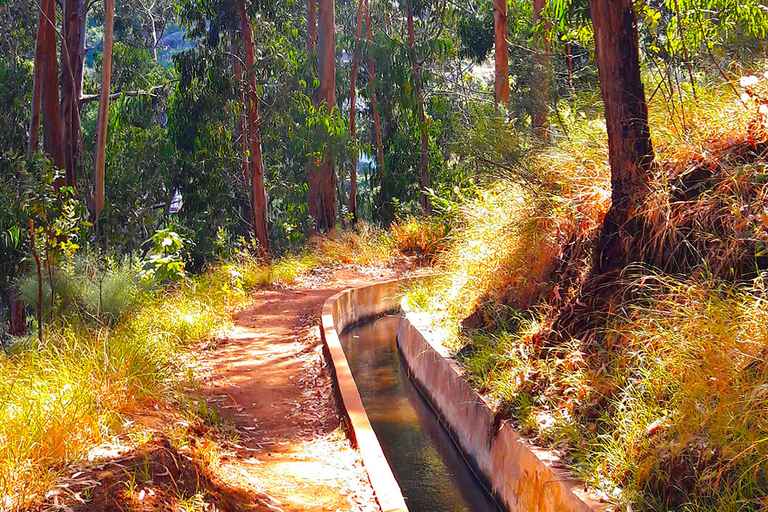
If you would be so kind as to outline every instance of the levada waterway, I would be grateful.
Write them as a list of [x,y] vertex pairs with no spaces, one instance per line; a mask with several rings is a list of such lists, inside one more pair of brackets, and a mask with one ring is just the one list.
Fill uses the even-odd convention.
[[368,416],[386,457],[401,488],[410,512],[499,512],[499,508],[480,484],[431,408],[408,377],[401,363],[396,344],[396,339],[399,317],[386,316],[350,329],[341,335],[341,342]]

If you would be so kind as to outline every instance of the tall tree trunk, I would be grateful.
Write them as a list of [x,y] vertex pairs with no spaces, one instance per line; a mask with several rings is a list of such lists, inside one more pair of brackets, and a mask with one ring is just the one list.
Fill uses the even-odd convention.
[[95,233],[100,234],[99,220],[104,208],[105,196],[105,179],[106,145],[110,96],[113,53],[114,31],[114,12],[115,0],[105,0],[105,29],[103,51],[103,65],[99,109],[97,119],[97,125],[94,172],[94,195],[93,214]]
[[[336,102],[335,79],[335,9],[334,0],[319,0],[319,28],[318,61],[320,86],[318,93],[318,106],[325,106],[329,115],[332,111]],[[334,155],[330,150],[323,158],[314,180],[310,180],[309,194],[315,196],[316,210],[315,216],[316,228],[321,232],[333,230],[335,223],[336,213],[335,209],[336,177],[334,166]]]
[[[316,71],[317,62],[313,54],[317,48],[317,0],[308,0],[307,25],[307,39],[306,44],[311,68]],[[313,160],[308,163],[308,212],[312,218],[316,220],[318,218],[319,204],[317,191],[319,187],[319,169],[317,161]],[[317,89],[311,89],[309,93],[310,98],[314,107],[317,108]]]
[[508,45],[507,39],[508,29],[507,6],[507,0],[494,0],[494,8],[495,44],[494,48],[495,68],[495,99],[496,103],[508,103],[510,95],[509,80]]
[[[357,23],[355,43],[353,54],[351,77],[350,106],[350,133],[351,139],[355,144],[356,140],[356,105],[357,95],[356,87],[359,64],[359,49],[362,26],[363,10],[363,4],[365,0],[359,0],[357,16]],[[357,205],[356,201],[357,185],[357,171],[358,155],[356,150],[353,150],[352,154],[350,176],[350,188],[349,209],[353,223],[357,223]]]
[[[53,160],[55,166],[60,169],[65,168],[65,159],[63,147],[63,136],[60,113],[58,78],[58,71],[56,33],[56,5],[55,0],[41,0],[35,56],[35,75],[40,77],[41,105],[45,151]],[[56,182],[57,187],[64,185],[66,180],[61,179]]]
[[[383,185],[384,178],[386,177],[386,171],[384,155],[382,131],[380,117],[378,112],[375,85],[375,69],[373,56],[369,53],[368,63],[371,92],[371,105],[374,121],[374,128],[377,150],[377,168]],[[367,37],[369,49],[372,47],[372,32],[371,13],[369,0],[366,0],[366,25]]]
[[649,128],[647,106],[640,71],[637,24],[631,0],[591,0],[590,4],[596,44],[596,57],[605,112],[611,171],[612,201],[595,254],[595,271],[599,274],[622,268],[632,258],[631,247],[626,239],[635,238],[642,233],[638,217],[638,204],[647,194],[654,157]]
[[[551,60],[550,56],[551,46],[548,36],[541,37],[536,34],[534,41],[533,75],[531,91],[532,106],[531,119],[534,138],[545,139],[549,137],[548,110],[547,105],[550,95]],[[533,25],[539,23],[541,12],[545,8],[547,0],[533,0]],[[547,22],[546,31],[549,27]]]
[[428,144],[428,139],[427,126],[424,109],[421,85],[421,68],[416,49],[414,24],[413,9],[413,0],[408,0],[406,5],[409,43],[413,61],[413,83],[415,99],[420,129],[421,149],[420,158],[422,201],[422,206],[423,210],[426,215],[431,215],[431,202],[427,194],[429,183]]
[[254,234],[259,243],[262,254],[265,258],[270,258],[270,250],[268,234],[267,204],[260,126],[259,100],[255,72],[256,63],[255,58],[255,45],[252,27],[246,11],[244,0],[239,0],[238,7],[245,50],[245,63],[247,70],[248,95],[247,102],[248,110],[250,167],[252,174],[254,225]]
[[61,114],[63,126],[66,175],[67,186],[76,186],[81,144],[81,126],[79,106],[83,72],[85,27],[83,20],[86,16],[84,5],[84,0],[63,0],[63,43],[61,49]]

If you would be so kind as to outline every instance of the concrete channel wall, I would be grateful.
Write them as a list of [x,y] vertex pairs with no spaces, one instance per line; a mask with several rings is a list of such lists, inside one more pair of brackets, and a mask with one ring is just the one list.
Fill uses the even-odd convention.
[[450,358],[437,336],[429,331],[430,321],[428,315],[411,312],[399,299],[400,293],[410,280],[394,280],[367,287],[343,291],[328,299],[323,307],[321,333],[325,346],[326,355],[336,382],[336,390],[353,441],[359,449],[376,497],[383,512],[407,512],[405,501],[371,426],[339,340],[339,334],[349,327],[375,317],[403,309],[405,314],[399,326],[398,345],[410,374],[441,420],[473,469],[502,507],[511,512],[607,512],[608,508],[583,491],[583,485],[573,479],[554,453],[533,446],[520,437],[508,423],[497,424],[493,410],[468,384],[458,363]]
[[321,332],[327,359],[336,382],[337,397],[347,421],[352,441],[358,448],[378,502],[383,512],[407,512],[407,508],[400,488],[384,455],[378,440],[371,426],[342,348],[339,336],[346,328],[383,314],[399,311],[399,292],[408,281],[395,280],[361,288],[343,291],[329,298],[323,306]]
[[411,312],[403,300],[402,308],[405,314],[399,326],[398,344],[411,376],[451,434],[454,440],[475,472],[495,497],[498,503],[511,512],[605,512],[609,509],[583,490],[583,484],[573,479],[554,453],[531,445],[518,435],[512,426],[505,422],[497,422],[493,410],[469,385],[459,364],[451,359],[437,336],[429,330],[430,320],[428,315]]

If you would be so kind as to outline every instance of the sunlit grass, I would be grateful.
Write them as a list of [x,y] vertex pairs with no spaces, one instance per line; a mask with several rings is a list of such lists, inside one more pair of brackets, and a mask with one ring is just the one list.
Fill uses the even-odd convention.
[[[437,263],[444,273],[428,290],[416,287],[409,296],[416,307],[430,311],[467,370],[469,380],[523,431],[541,444],[558,449],[571,466],[612,504],[631,504],[634,510],[736,511],[762,509],[768,500],[768,365],[768,309],[763,278],[754,279],[757,258],[768,245],[762,211],[768,207],[764,192],[765,162],[748,151],[764,140],[764,129],[730,89],[719,86],[683,93],[684,123],[679,100],[673,113],[659,94],[650,106],[651,131],[659,165],[651,194],[641,200],[648,228],[641,256],[663,268],[636,267],[626,273],[620,294],[601,312],[605,326],[582,337],[543,345],[554,316],[578,293],[578,284],[590,267],[591,247],[610,201],[610,177],[603,121],[590,120],[565,106],[561,111],[568,125],[568,138],[562,135],[554,146],[536,151],[523,161],[527,171],[493,184],[462,208],[458,227],[453,231],[451,246]],[[676,178],[700,167],[714,171],[699,195],[684,201],[672,195]],[[466,328],[462,321],[480,311],[480,329]]]
[[[136,263],[130,259],[112,264],[90,255],[66,263],[54,271],[55,298],[52,302],[49,283],[44,279],[44,342],[39,344],[36,334],[14,341],[0,361],[0,510],[24,510],[40,502],[68,465],[87,459],[95,446],[122,435],[138,445],[152,437],[145,430],[130,425],[130,417],[159,406],[170,422],[168,437],[180,447],[189,445],[189,423],[195,419],[224,430],[217,410],[189,392],[196,388],[194,365],[189,356],[190,347],[213,338],[230,324],[230,313],[251,303],[253,290],[271,285],[293,285],[317,266],[338,264],[385,265],[400,255],[387,231],[363,225],[353,231],[340,231],[314,241],[306,251],[267,263],[247,254],[211,267],[199,276],[160,288],[140,281]],[[215,443],[197,442],[191,453],[204,464],[215,464],[220,452]],[[22,281],[22,292],[32,311],[38,294],[35,276]],[[195,496],[182,501],[194,509],[198,500]]]
[[4,498],[3,508],[21,510],[40,500],[62,469],[68,464],[83,459],[93,446],[121,432],[124,417],[158,401],[169,401],[179,375],[185,373],[186,362],[181,357],[188,346],[214,335],[228,321],[228,309],[220,298],[202,293],[190,282],[174,291],[144,297],[123,322],[113,327],[77,321],[73,323],[58,321],[46,331],[43,344],[39,344],[36,337],[16,341],[9,356],[0,359],[0,494]]

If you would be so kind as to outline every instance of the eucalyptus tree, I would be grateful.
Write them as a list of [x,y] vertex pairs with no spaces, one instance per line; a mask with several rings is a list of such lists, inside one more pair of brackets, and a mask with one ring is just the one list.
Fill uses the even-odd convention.
[[[37,135],[42,117],[42,121],[44,140],[44,150],[52,159],[57,168],[65,168],[65,159],[58,87],[58,62],[56,54],[57,44],[57,29],[56,25],[57,13],[55,0],[40,0],[39,13],[34,60],[34,76],[30,124],[30,136],[28,148],[28,153],[33,153],[39,151]],[[65,179],[59,178],[56,183],[59,187],[65,184]]]
[[[336,56],[335,33],[335,0],[318,0],[318,69],[319,85],[317,103],[320,109],[325,109],[328,115],[331,115],[336,105]],[[335,169],[335,159],[332,150],[328,147],[319,165],[311,165],[310,170],[308,188],[308,199],[309,213],[315,218],[315,226],[317,230],[323,232],[332,230],[335,226],[336,220],[336,189],[337,179]]]

